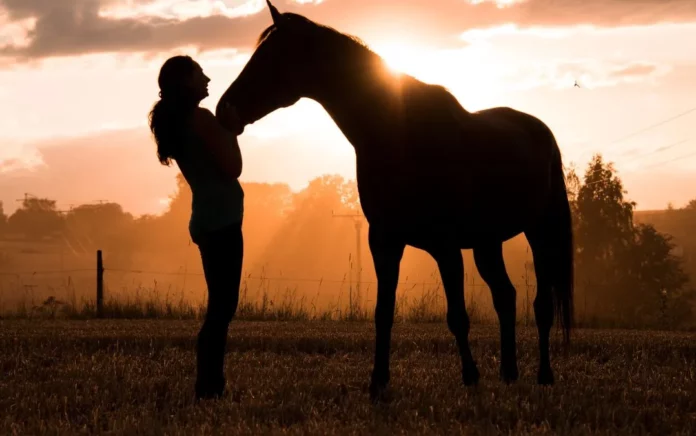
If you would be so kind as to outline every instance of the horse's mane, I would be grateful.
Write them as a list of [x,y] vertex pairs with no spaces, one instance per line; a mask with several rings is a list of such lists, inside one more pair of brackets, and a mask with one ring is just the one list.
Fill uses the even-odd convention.
[[[333,45],[338,45],[349,51],[357,56],[361,55],[366,58],[380,57],[375,53],[358,37],[341,32],[329,26],[317,23],[301,15],[287,12],[282,14],[283,18],[296,22],[304,26],[309,31],[315,34],[316,37],[328,44]],[[277,28],[276,24],[272,24],[261,32],[257,40],[256,47],[263,43]]]
[[[301,15],[289,12],[281,14],[284,18],[301,24],[318,39],[325,44],[335,47],[335,50],[343,52],[349,64],[362,65],[384,61],[381,57],[373,51],[358,37],[341,32],[329,26],[317,23]],[[452,93],[445,86],[425,83],[407,74],[408,79],[404,85],[418,88],[439,97],[448,100],[465,113],[467,112]],[[259,46],[277,30],[277,26],[272,24],[261,32],[257,40],[256,47]]]
[[258,47],[275,29],[276,31],[276,26],[275,24],[271,24],[271,25],[264,29],[260,34],[257,40],[255,47]]

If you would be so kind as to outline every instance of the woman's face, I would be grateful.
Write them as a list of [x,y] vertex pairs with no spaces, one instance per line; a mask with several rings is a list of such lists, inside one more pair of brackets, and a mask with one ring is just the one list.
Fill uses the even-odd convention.
[[208,84],[210,80],[203,72],[203,71],[199,64],[194,62],[194,68],[189,84],[194,96],[200,101],[207,97],[209,95],[208,90]]

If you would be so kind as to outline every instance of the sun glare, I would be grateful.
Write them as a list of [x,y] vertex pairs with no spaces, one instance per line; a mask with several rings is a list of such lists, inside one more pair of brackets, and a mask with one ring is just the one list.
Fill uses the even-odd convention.
[[424,74],[423,67],[419,64],[419,60],[423,58],[425,54],[416,49],[402,44],[390,42],[391,43],[384,43],[371,46],[374,51],[382,57],[391,71],[396,74],[403,73],[411,75],[425,81],[421,76]]
[[475,110],[490,106],[498,96],[495,78],[490,73],[486,57],[489,54],[470,47],[452,50],[447,50],[430,47],[423,47],[400,43],[391,40],[369,45],[373,50],[383,58],[390,71],[396,75],[407,74],[427,83],[438,84],[446,87],[459,98],[463,98],[462,103],[467,109]]

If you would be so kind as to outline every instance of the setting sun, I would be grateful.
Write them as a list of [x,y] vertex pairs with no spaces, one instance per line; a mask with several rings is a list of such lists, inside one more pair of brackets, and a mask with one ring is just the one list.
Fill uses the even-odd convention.
[[490,71],[486,58],[490,55],[488,48],[466,47],[451,49],[444,49],[406,44],[397,42],[393,39],[385,39],[369,46],[373,51],[382,57],[389,68],[395,74],[408,74],[426,83],[442,85],[450,90],[465,108],[474,111],[494,105],[499,94],[499,87],[494,86],[494,72]]
[[385,43],[372,46],[373,51],[380,55],[393,73],[404,73],[416,77],[422,74],[422,70],[418,60],[423,56],[423,52],[406,45],[397,43]]

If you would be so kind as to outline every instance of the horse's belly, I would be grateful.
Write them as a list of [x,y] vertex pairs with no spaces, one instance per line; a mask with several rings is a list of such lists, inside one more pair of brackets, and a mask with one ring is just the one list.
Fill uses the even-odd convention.
[[463,171],[453,178],[442,173],[428,177],[412,177],[398,181],[384,178],[374,183],[359,183],[360,198],[364,213],[370,225],[377,225],[402,234],[409,244],[417,247],[428,244],[432,240],[449,239],[464,248],[470,248],[480,243],[491,240],[507,240],[522,232],[526,227],[540,212],[548,187],[543,178],[524,177],[524,173],[507,174],[509,177],[492,175],[485,177]]

